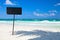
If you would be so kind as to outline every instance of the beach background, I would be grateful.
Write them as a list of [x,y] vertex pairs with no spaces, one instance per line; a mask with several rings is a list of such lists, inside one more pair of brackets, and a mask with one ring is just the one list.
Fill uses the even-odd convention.
[[35,21],[37,20],[33,21],[28,21],[24,20],[26,21],[19,20],[15,20],[14,34],[13,36],[12,33],[12,27],[13,23],[12,25],[13,21],[11,20],[7,20],[9,21],[4,20],[6,21],[2,20],[4,21],[0,20],[0,40],[60,40],[60,21],[54,21],[56,20],[52,21],[45,20],[43,21]]
[[[60,40],[60,0],[0,0],[0,40]],[[17,8],[21,8],[22,9],[22,14],[20,15],[15,15],[15,20],[14,31],[14,35],[12,35],[13,21],[13,15],[9,15],[7,8],[9,7]],[[14,13],[17,11],[15,10],[14,9],[15,12],[14,12],[11,10],[13,12],[8,11],[12,14]],[[21,10],[19,10],[20,11],[21,13]]]

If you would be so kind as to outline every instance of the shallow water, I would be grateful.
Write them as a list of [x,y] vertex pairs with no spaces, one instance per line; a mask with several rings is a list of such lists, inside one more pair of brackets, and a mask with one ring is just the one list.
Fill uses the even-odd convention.
[[[59,28],[60,30],[60,21],[15,21],[15,25],[17,25],[24,26],[22,25],[27,26],[35,26],[39,27],[39,26],[52,28]],[[0,21],[0,23],[5,23],[12,24],[14,22],[12,21]]]

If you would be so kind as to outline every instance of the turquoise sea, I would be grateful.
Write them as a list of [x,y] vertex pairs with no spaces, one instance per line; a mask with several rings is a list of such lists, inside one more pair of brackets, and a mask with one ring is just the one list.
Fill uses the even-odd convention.
[[[60,21],[60,19],[15,19],[15,21],[44,21],[45,20],[54,22],[52,21]],[[0,19],[0,21],[13,21],[13,19]]]
[[[37,19],[33,20],[29,20],[25,19],[24,20],[20,19],[22,20],[15,20],[15,24],[17,25],[24,26],[22,25],[27,26],[39,26],[46,27],[55,28],[59,28],[60,30],[60,20],[35,20]],[[5,20],[7,19],[3,20],[1,18],[0,23],[5,23],[12,24],[14,22],[12,21],[14,20],[10,19]]]

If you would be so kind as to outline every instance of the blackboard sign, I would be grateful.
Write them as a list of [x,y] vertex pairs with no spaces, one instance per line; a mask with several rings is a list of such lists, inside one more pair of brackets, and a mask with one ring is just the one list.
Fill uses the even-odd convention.
[[22,13],[22,8],[20,7],[7,7],[7,14],[16,15],[21,15]]

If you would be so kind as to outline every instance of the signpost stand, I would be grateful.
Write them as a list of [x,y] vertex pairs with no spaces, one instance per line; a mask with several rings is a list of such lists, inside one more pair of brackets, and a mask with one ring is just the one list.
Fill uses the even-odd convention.
[[12,15],[13,15],[13,24],[12,31],[12,35],[14,35],[14,29],[15,19],[15,15],[21,15],[22,13],[22,8],[20,7],[7,7],[7,14]]
[[12,35],[14,35],[14,29],[15,19],[15,15],[13,15],[13,26],[12,31]]

